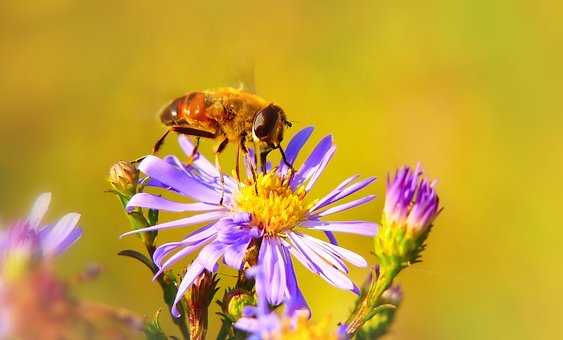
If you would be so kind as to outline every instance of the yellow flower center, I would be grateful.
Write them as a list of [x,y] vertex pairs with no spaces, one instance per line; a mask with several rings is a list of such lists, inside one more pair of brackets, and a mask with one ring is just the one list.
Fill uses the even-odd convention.
[[288,179],[282,179],[274,170],[268,173],[257,175],[256,184],[252,181],[245,183],[241,183],[239,190],[234,196],[235,207],[237,210],[250,213],[254,223],[264,230],[266,234],[271,235],[278,234],[286,230],[294,228],[305,215],[308,209],[304,202],[306,192],[304,186],[299,186],[294,192],[288,184]]
[[14,249],[15,250],[10,250],[3,260],[2,268],[0,270],[0,276],[7,282],[18,279],[24,275],[26,271],[30,267],[31,263],[31,256],[30,252],[26,250]]
[[265,336],[265,340],[337,340],[338,336],[336,328],[330,317],[325,317],[319,321],[314,322],[308,319],[306,315],[302,314],[298,314],[296,324],[287,318],[283,318],[282,321],[281,329]]

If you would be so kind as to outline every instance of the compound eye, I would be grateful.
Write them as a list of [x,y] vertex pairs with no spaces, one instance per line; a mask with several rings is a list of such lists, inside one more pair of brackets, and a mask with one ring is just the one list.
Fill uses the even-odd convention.
[[160,118],[162,123],[166,125],[173,125],[178,120],[179,116],[178,108],[180,103],[183,101],[182,98],[177,98],[164,109],[160,114]]
[[253,124],[253,132],[255,136],[259,139],[263,141],[267,140],[271,138],[278,124],[280,117],[281,108],[275,105],[271,104],[256,113]]

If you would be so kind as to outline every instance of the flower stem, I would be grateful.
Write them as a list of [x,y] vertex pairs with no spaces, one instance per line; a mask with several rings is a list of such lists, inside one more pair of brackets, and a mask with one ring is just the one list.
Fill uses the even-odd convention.
[[346,322],[347,326],[346,334],[352,338],[363,325],[363,324],[372,318],[376,312],[379,305],[379,301],[381,296],[391,285],[394,279],[401,270],[401,266],[394,264],[388,264],[385,266],[380,266],[380,274],[371,283],[366,293],[362,296],[360,301],[356,305],[354,310]]
[[222,325],[216,340],[223,340],[227,339],[234,334],[233,329],[232,322],[226,319],[223,319]]
[[[177,291],[176,281],[174,277],[171,278],[166,276],[166,274],[162,274],[157,277],[157,281],[163,293],[163,299],[167,306],[173,323],[179,328],[183,339],[188,340],[190,339],[189,330],[183,305],[178,306],[181,313],[180,317],[176,318],[171,312],[171,311]],[[140,235],[152,265],[151,269],[155,275],[157,266],[154,262],[153,257],[156,247],[154,243],[157,235],[157,232],[145,232]],[[137,208],[128,213],[126,212],[127,217],[133,229],[140,229],[151,225],[140,208]],[[126,208],[128,199],[126,199],[122,196],[119,197],[124,209]]]

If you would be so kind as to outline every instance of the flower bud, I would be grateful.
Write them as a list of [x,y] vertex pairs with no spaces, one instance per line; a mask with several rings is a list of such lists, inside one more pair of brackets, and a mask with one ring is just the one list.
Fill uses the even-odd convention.
[[383,218],[385,223],[403,226],[413,233],[418,234],[422,233],[427,230],[438,213],[439,203],[439,199],[434,189],[435,182],[431,182],[421,178],[422,170],[419,164],[414,171],[410,167],[406,166],[396,172],[392,182],[388,176],[387,185],[387,191]]
[[381,305],[382,304],[391,304],[398,307],[401,303],[403,298],[403,294],[402,290],[399,285],[393,285],[384,291],[380,298]]
[[257,301],[254,295],[247,291],[242,289],[231,289],[224,295],[224,299],[222,305],[222,310],[224,314],[229,316],[233,320],[238,320],[242,316],[244,308],[251,305],[256,305]]
[[131,163],[124,161],[119,161],[110,168],[108,180],[115,191],[127,197],[133,196],[136,192],[137,185],[139,177],[139,172],[137,168]]
[[414,171],[407,166],[397,170],[392,181],[388,176],[386,197],[382,219],[382,224],[378,234],[375,238],[375,252],[382,264],[392,261],[400,266],[416,261],[422,250],[422,246],[431,228],[433,221],[440,212],[439,199],[434,188],[435,183],[422,178],[422,171],[419,164]]
[[215,275],[205,270],[194,282],[187,294],[187,308],[191,339],[198,340],[205,339],[207,330],[208,320],[208,308],[217,290],[216,286],[218,282]]

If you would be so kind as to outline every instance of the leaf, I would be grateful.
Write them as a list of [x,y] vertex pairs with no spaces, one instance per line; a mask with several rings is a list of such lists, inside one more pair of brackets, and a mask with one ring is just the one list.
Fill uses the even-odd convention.
[[118,255],[123,256],[129,257],[137,260],[142,263],[150,269],[153,274],[156,274],[157,270],[157,269],[154,265],[151,260],[150,260],[143,254],[135,250],[129,249],[125,250],[123,250],[118,253]]

